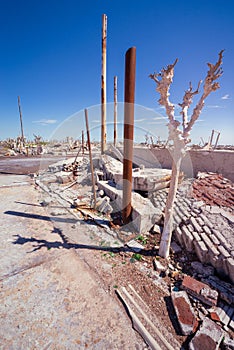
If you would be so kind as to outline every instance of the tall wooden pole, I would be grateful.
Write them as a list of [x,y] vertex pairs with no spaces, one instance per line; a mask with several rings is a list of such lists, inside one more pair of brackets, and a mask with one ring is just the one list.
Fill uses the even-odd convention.
[[106,148],[106,51],[107,31],[107,17],[104,13],[102,16],[102,66],[101,87],[101,151],[102,155],[105,152]]
[[132,181],[132,168],[133,148],[134,126],[134,113],[135,91],[135,81],[136,59],[136,48],[132,47],[126,52],[125,59],[125,94],[124,117],[124,148],[123,171],[123,213],[122,211],[124,225],[131,221],[131,209]]
[[94,173],[92,157],[92,153],[90,139],[89,127],[88,118],[88,112],[86,108],[85,110],[85,116],[86,124],[87,136],[87,140],[89,152],[90,164],[92,180],[93,193],[94,205],[94,210],[96,207],[96,197],[95,182]]
[[21,139],[23,146],[24,144],[24,134],[23,129],[22,114],[20,102],[20,96],[18,96],[18,105],[20,117],[21,133],[21,137],[22,141]]
[[82,155],[84,155],[84,132],[82,129]]
[[117,138],[117,76],[115,76],[114,79],[114,145],[116,148]]

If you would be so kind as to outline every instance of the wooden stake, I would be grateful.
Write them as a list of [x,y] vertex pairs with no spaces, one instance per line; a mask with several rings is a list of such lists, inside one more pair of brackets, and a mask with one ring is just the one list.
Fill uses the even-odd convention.
[[106,49],[107,29],[107,17],[104,13],[102,16],[102,66],[101,87],[101,151],[102,155],[105,152],[106,148]]
[[123,171],[123,200],[122,204],[123,208],[123,219],[124,225],[131,221],[131,212],[132,180],[132,169],[133,147],[134,125],[134,110],[135,88],[135,79],[136,57],[136,48],[132,47],[126,52],[125,59],[125,94],[124,117],[124,148]]
[[114,79],[114,145],[116,148],[117,138],[117,76],[115,76]]
[[21,133],[21,140],[24,147],[24,134],[23,129],[22,114],[20,102],[20,96],[18,96],[18,105],[20,117]]
[[86,126],[87,134],[87,140],[89,152],[90,164],[92,180],[93,193],[94,205],[94,209],[96,209],[96,195],[95,184],[94,171],[93,166],[92,155],[90,139],[89,127],[88,120],[88,112],[86,108],[85,111]]
[[84,132],[82,129],[82,155],[84,155]]

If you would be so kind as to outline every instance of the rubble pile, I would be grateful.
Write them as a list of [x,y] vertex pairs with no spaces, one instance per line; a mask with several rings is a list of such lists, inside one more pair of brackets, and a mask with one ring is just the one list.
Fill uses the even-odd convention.
[[[232,236],[234,219],[229,208],[210,205],[201,199],[193,198],[191,189],[192,181],[187,179],[180,186],[178,191],[175,205],[173,241],[171,248],[171,258],[168,262],[156,256],[150,270],[143,264],[139,262],[142,271],[149,276],[170,295],[181,333],[189,337],[189,349],[218,349],[221,345],[224,350],[233,345],[230,335],[234,335],[234,288],[232,284],[234,280],[234,261],[233,250],[234,240]],[[78,209],[92,209],[93,201],[93,195],[91,188],[89,163],[87,158],[82,157],[75,162],[73,158],[49,166],[48,172],[40,175],[42,182],[46,184],[51,192],[58,194]],[[135,221],[138,232],[147,238],[149,234],[160,237],[162,229],[162,216],[165,206],[168,188],[162,188],[156,191],[148,191],[150,200],[133,192],[132,200],[133,210],[133,221]],[[110,157],[101,157],[100,165],[95,161],[95,171],[98,190],[97,190],[96,210],[111,220],[110,215],[118,201],[121,208],[122,200],[122,190],[117,186],[122,176],[118,163]],[[131,250],[141,254],[146,247],[133,240],[125,244]],[[196,253],[196,259],[188,260],[187,255]],[[68,181],[62,181],[58,178],[66,179],[70,176]],[[101,220],[101,216],[97,220],[99,227]],[[74,174],[74,164],[76,168],[77,174]],[[186,255],[181,249],[185,247]],[[163,172],[161,178],[166,177]],[[110,224],[108,232],[112,230]],[[228,182],[222,184],[229,186]],[[152,216],[148,217],[152,210]],[[157,246],[153,250],[157,252]],[[224,181],[220,176],[220,181]]]
[[225,178],[221,174],[209,173],[198,173],[197,179],[193,182],[193,196],[199,200],[203,200],[206,204],[211,205],[229,207],[227,208],[233,209],[234,203],[234,187],[231,181]]

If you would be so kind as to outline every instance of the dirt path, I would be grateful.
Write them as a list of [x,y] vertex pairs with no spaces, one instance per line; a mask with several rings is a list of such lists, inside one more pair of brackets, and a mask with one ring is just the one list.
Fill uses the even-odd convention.
[[[32,183],[19,185],[19,176],[15,182],[11,180],[7,182],[5,176],[0,175],[0,194],[1,198],[0,207],[1,237],[0,262],[1,299],[0,308],[1,323],[0,332],[0,349],[8,350],[43,349],[110,349],[145,349],[146,347],[141,339],[134,331],[123,309],[118,302],[107,293],[98,279],[89,268],[82,256],[78,254],[75,249],[67,245],[58,229],[56,230],[45,209],[39,204],[38,195]],[[1,183],[9,186],[17,181],[17,186],[9,187],[1,187]],[[25,178],[20,179],[25,183]]]

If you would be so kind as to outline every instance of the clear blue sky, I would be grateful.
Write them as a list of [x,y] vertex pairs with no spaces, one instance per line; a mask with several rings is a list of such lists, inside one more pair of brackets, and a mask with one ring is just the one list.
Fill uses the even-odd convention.
[[[233,144],[234,76],[234,0],[228,0],[164,0],[137,0],[133,1],[121,0],[10,0],[0,0],[0,116],[1,120],[0,139],[20,135],[20,128],[17,99],[20,94],[25,134],[28,138],[32,138],[34,133],[42,135],[46,139],[66,118],[84,109],[100,103],[101,67],[101,25],[104,12],[108,17],[107,55],[107,102],[113,102],[113,76],[118,75],[118,101],[122,102],[124,94],[124,62],[126,49],[135,45],[137,52],[136,85],[135,100],[137,104],[154,109],[151,115],[140,115],[136,117],[136,126],[161,136],[157,123],[156,112],[164,114],[157,101],[159,97],[155,90],[155,85],[148,75],[173,62],[177,56],[179,60],[176,66],[174,80],[171,90],[171,101],[177,104],[182,102],[183,94],[191,80],[195,87],[199,79],[204,79],[207,71],[207,62],[216,62],[220,50],[225,48],[223,64],[224,75],[219,79],[221,88],[209,97],[199,121],[192,132],[192,141],[199,142],[201,136],[207,141],[212,129],[221,131],[220,143]],[[83,113],[78,113],[78,126],[83,128],[84,122]],[[90,120],[90,127],[94,126],[95,121]],[[175,109],[178,116],[180,109]]]

